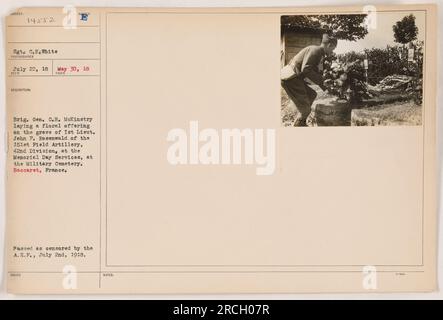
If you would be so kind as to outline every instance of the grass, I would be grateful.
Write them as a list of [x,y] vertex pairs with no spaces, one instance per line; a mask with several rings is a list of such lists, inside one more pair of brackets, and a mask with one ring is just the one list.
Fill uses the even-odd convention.
[[354,109],[352,112],[352,125],[357,126],[381,126],[404,125],[422,125],[422,108],[420,105],[416,105],[413,101],[405,101],[403,102],[398,102],[358,109]]
[[[422,125],[422,107],[409,100],[405,101],[388,102],[390,99],[386,99],[388,103],[378,105],[374,106],[355,109],[352,112],[352,126],[381,126],[404,125]],[[282,126],[292,126],[298,113],[293,103],[291,103],[285,91],[282,88],[281,93],[281,106]],[[317,102],[319,100],[326,99],[328,95],[318,90]]]

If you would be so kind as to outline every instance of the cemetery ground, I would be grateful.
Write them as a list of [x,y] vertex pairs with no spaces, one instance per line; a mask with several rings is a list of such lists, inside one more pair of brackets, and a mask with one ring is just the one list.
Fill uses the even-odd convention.
[[[348,102],[344,104],[336,97],[322,91],[316,86],[311,87],[317,91],[317,97],[312,106],[310,115],[307,122],[307,126],[383,126],[422,125],[422,105],[417,103],[413,98],[411,94],[407,94],[404,90],[397,90],[390,92],[374,92],[372,97],[359,102]],[[293,126],[295,119],[297,118],[298,112],[294,104],[288,97],[285,91],[282,88],[281,93],[282,105],[281,109],[282,121],[282,126]]]

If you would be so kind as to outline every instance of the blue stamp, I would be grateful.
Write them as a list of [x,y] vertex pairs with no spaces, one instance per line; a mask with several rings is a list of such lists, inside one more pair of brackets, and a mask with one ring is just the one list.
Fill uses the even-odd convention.
[[80,20],[83,21],[87,21],[89,16],[89,13],[79,13],[80,17]]

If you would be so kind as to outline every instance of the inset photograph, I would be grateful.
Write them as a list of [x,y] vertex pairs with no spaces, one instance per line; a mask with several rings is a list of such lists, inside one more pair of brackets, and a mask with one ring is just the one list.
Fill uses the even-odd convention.
[[283,127],[318,126],[416,126],[422,124],[423,87],[423,59],[425,47],[425,12],[417,11],[385,11],[366,14],[300,15],[287,15],[281,17],[281,122]]

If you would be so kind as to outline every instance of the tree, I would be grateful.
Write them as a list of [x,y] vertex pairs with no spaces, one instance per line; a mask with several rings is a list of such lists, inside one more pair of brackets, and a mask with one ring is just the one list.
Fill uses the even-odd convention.
[[353,41],[364,38],[368,32],[365,22],[366,14],[347,14],[345,15],[317,15],[313,16],[303,15],[283,16],[281,22],[283,28],[291,29],[292,28],[311,28],[324,30],[324,32],[336,37],[338,39]]
[[417,39],[418,29],[415,23],[415,16],[412,14],[408,15],[410,16],[405,16],[402,20],[398,21],[393,27],[395,42],[403,44],[406,44]]

